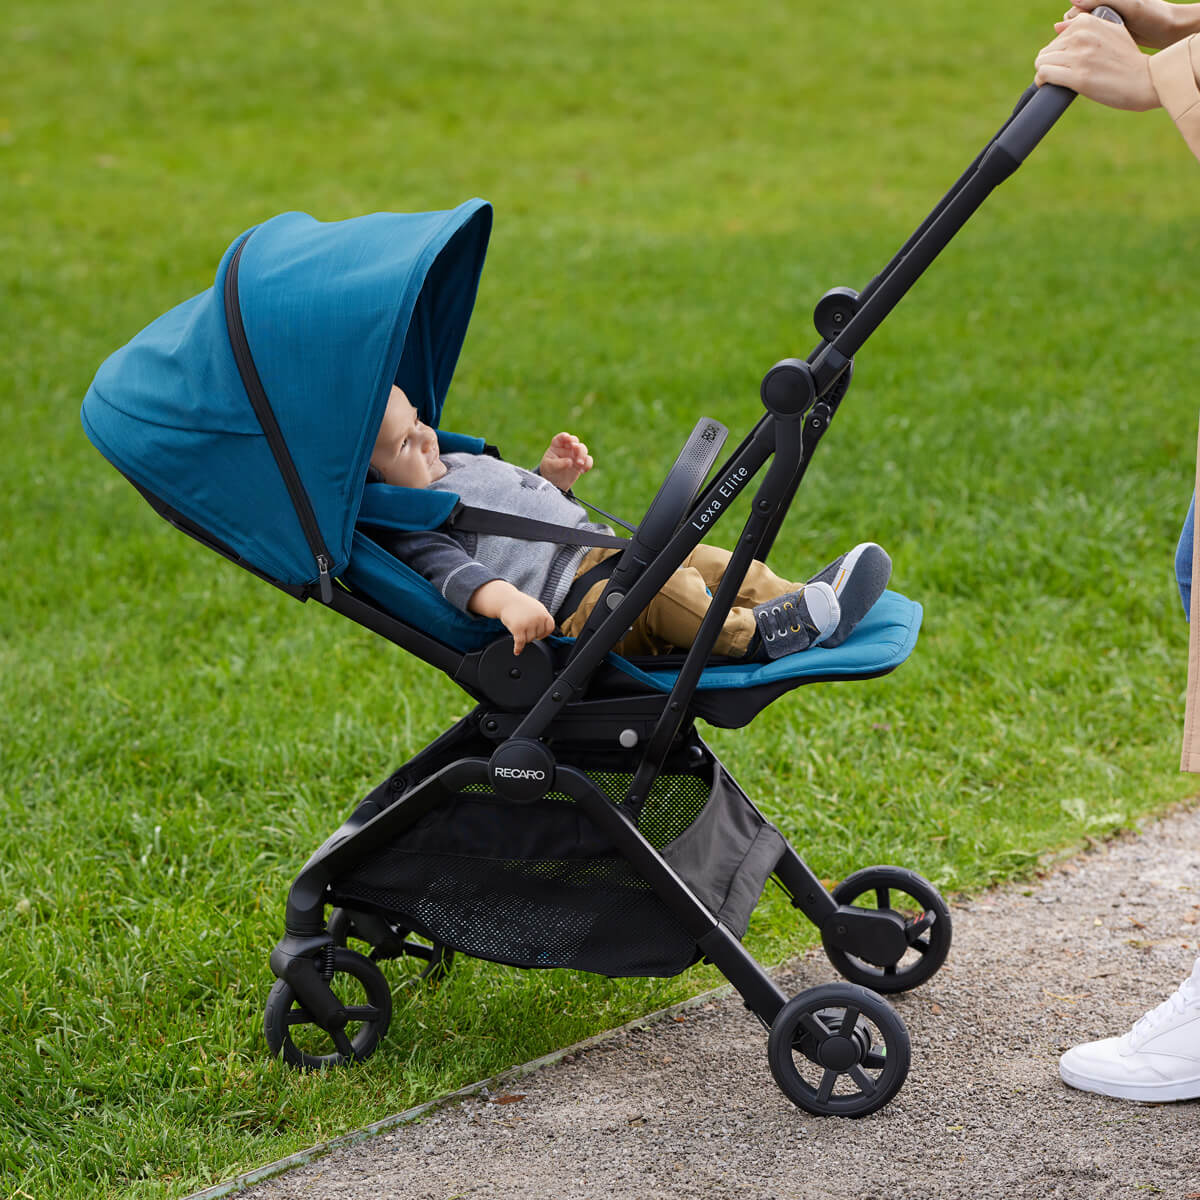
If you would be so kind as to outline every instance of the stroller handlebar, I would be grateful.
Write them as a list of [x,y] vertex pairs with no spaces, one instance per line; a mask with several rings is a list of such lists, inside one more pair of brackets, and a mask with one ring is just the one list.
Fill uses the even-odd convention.
[[[1046,84],[1040,87],[1032,84],[1019,103],[1013,118],[996,139],[996,144],[1018,162],[1023,161],[1078,95],[1070,89],[1059,85]],[[1124,21],[1118,12],[1106,5],[1099,5],[1091,12],[1094,17],[1124,26]]]
[[[834,304],[841,310],[837,332],[823,321],[819,304],[817,326],[824,340],[809,356],[817,397],[826,394],[846,370],[861,346],[995,187],[1015,171],[1074,100],[1077,93],[1065,87],[1047,84],[1040,87],[1031,84],[1020,98],[1008,120],[890,262],[862,292],[845,303]],[[1091,14],[1101,19],[1123,25],[1124,21],[1114,9],[1101,4]]]

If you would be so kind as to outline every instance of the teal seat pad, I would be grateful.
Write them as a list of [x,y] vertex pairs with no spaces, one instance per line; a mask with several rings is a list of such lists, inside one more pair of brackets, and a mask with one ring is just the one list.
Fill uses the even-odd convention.
[[[740,663],[712,666],[702,671],[697,690],[741,689],[791,680],[832,680],[868,677],[890,672],[908,658],[916,644],[923,615],[922,605],[888,589],[879,599],[844,643],[833,649],[818,647],[763,663]],[[679,676],[678,669],[648,670],[612,653],[608,660],[621,670],[651,689],[665,693],[671,691]]]
[[[910,655],[916,643],[923,615],[923,606],[890,589],[883,594],[844,643],[833,649],[818,647],[765,662],[712,665],[701,673],[698,690],[751,688],[787,680],[835,680],[875,676],[895,669]],[[451,606],[428,581],[401,563],[361,531],[355,531],[351,561],[343,577],[350,586],[367,594],[393,615],[463,653],[479,650],[506,632],[500,622],[463,613]],[[369,484],[363,504],[371,523],[386,527],[420,529],[431,514],[420,512],[417,520],[407,519],[395,500],[405,489]],[[643,658],[638,665],[612,652],[606,660],[646,688],[668,694],[679,678],[678,665],[656,669]],[[398,520],[388,514],[400,512]],[[571,639],[554,638],[568,644]]]

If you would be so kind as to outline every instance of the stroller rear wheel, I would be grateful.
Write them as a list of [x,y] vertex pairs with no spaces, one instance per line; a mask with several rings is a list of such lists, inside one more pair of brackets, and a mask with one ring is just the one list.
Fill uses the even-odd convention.
[[771,1027],[768,1042],[768,1063],[779,1088],[799,1107],[817,1116],[861,1117],[880,1109],[901,1089],[910,1065],[910,1041],[902,1020],[885,1000],[860,986],[840,983],[814,987],[798,994],[782,1008]]
[[362,914],[340,907],[331,910],[326,929],[337,946],[347,946],[350,937],[365,942],[372,947],[369,955],[370,961],[413,960],[407,964],[414,970],[413,980],[423,980],[429,983],[437,983],[444,979],[453,965],[454,951],[441,943],[434,941],[417,940],[410,930],[374,915]]
[[929,979],[946,960],[951,940],[951,920],[948,906],[935,887],[915,872],[894,866],[872,866],[853,873],[834,888],[831,894],[837,904],[893,913],[903,920],[906,951],[895,963],[876,964],[832,944],[828,937],[823,937],[824,950],[834,967],[844,978],[880,993],[889,994],[913,989]]
[[364,956],[343,947],[331,947],[328,963],[333,968],[328,983],[342,1005],[346,1020],[341,1028],[325,1030],[303,1006],[291,985],[278,978],[269,993],[264,1016],[264,1031],[272,1058],[281,1054],[287,1065],[304,1070],[317,1070],[363,1061],[373,1053],[386,1033],[391,1018],[392,1002],[390,986],[378,967]]

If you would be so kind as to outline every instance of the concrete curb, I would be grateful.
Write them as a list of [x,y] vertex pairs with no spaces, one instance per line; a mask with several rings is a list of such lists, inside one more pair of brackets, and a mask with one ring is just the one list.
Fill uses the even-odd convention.
[[217,1185],[189,1195],[185,1200],[219,1200],[293,1169],[306,1165],[338,1149],[361,1143],[397,1127],[417,1121],[433,1111],[477,1095],[484,1096],[513,1082],[573,1055],[601,1046],[630,1032],[660,1023],[679,1014],[733,994],[733,985],[726,984],[636,1019],[617,1028],[598,1034],[442,1096],[333,1139],[313,1146]]

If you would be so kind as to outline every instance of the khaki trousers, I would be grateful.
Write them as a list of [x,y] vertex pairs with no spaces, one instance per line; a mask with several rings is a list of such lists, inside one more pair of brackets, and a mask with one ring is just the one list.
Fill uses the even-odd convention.
[[[629,633],[614,648],[623,655],[656,655],[691,646],[732,557],[725,549],[700,545],[689,555],[635,621]],[[714,646],[715,654],[741,658],[749,648],[755,629],[753,607],[788,592],[800,590],[803,585],[781,579],[762,563],[753,560]],[[602,579],[589,589],[576,611],[560,620],[559,631],[568,637],[578,635],[607,584]],[[577,572],[576,578],[620,550],[596,547],[586,555]]]

